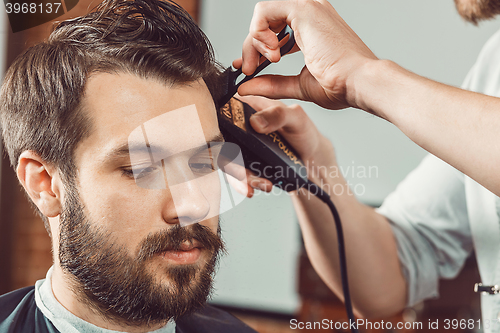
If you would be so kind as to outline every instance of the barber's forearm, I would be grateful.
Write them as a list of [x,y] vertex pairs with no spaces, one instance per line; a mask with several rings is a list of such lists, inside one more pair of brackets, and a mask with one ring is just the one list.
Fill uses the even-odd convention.
[[386,119],[394,124],[412,140],[423,148],[460,170],[496,194],[500,195],[500,178],[499,174],[500,156],[500,99],[441,84],[414,74],[389,61],[372,61],[351,82],[353,88],[350,97],[357,105]]
[[[339,196],[331,196],[339,212],[343,225],[347,256],[348,270],[352,300],[357,311],[367,317],[381,317],[390,315],[402,310],[406,302],[406,283],[401,273],[395,241],[390,227],[384,217],[378,214],[371,208],[360,204],[353,195],[343,177],[330,178],[326,177],[314,177],[316,183],[322,184],[325,190],[336,188],[337,194],[342,186],[343,194]],[[342,296],[342,291],[339,266],[337,236],[335,226],[331,212],[323,202],[306,192],[293,193],[293,200],[303,234],[306,250],[315,269],[325,282],[337,295]],[[329,166],[336,167],[333,161]],[[328,156],[328,151],[323,156]]]

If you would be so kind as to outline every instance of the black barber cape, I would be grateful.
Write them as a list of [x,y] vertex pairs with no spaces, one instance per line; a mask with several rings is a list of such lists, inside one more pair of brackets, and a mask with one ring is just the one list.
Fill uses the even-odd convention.
[[[34,285],[14,291],[4,295],[0,296],[0,333],[55,333],[59,332],[37,307],[35,302]],[[254,333],[257,332],[233,316],[226,312],[208,305],[200,310],[180,318],[176,322],[176,333]]]

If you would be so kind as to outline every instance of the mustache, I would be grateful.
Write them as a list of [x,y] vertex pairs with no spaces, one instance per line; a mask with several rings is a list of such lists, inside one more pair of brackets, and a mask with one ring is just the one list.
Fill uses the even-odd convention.
[[225,252],[225,246],[220,236],[220,226],[216,235],[211,230],[211,229],[199,223],[197,223],[184,227],[182,227],[178,224],[171,228],[152,234],[148,235],[146,239],[141,243],[138,257],[139,261],[145,261],[160,253],[167,251],[179,251],[182,244],[186,242],[193,243],[193,239],[197,241],[201,247],[208,250],[212,253]]

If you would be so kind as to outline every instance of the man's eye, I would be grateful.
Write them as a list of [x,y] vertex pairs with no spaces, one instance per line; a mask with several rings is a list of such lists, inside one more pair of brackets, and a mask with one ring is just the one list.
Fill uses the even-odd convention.
[[133,170],[130,168],[122,168],[121,171],[122,171],[122,175],[130,178],[133,178],[134,176]]
[[153,166],[149,166],[151,167],[146,167],[141,169],[135,170],[135,171],[136,177],[135,175],[136,180],[143,179],[141,178],[147,177],[158,171],[158,168]]
[[131,178],[135,178],[137,180],[147,177],[153,174],[158,171],[158,167],[156,165],[152,165],[154,166],[140,167],[133,166],[131,167],[122,169],[122,173],[126,176]]
[[212,160],[210,159],[209,163],[208,161],[204,163],[198,162],[193,162],[189,163],[189,165],[192,171],[198,173],[204,174],[205,173],[210,173],[214,171],[215,169],[215,167]]

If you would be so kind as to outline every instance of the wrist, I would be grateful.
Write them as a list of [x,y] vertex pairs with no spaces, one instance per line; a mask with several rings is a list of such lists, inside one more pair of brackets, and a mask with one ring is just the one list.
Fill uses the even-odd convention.
[[308,170],[308,175],[312,176],[318,173],[318,168],[322,168],[327,167],[331,165],[336,165],[336,161],[335,152],[333,145],[325,136],[319,133],[319,137],[317,146],[311,153],[308,158],[304,160],[305,163]]
[[[339,213],[345,209],[352,209],[353,205],[359,204],[355,196],[337,163],[333,144],[324,136],[320,134],[320,143],[308,159],[304,160],[307,169],[308,179],[314,183],[331,197],[338,209]],[[315,192],[309,192],[305,187],[296,191],[292,192],[292,195],[297,197],[299,200],[307,202],[311,199],[311,195]]]
[[324,136],[320,134],[320,142],[318,146],[308,159],[304,160],[307,170],[308,178],[320,187],[324,187],[327,183],[329,187],[335,184],[345,182],[342,174],[337,164],[333,144]]
[[346,97],[350,105],[380,117],[384,119],[388,120],[388,115],[384,113],[383,109],[380,105],[384,97],[384,92],[388,82],[396,80],[394,76],[401,68],[395,63],[389,60],[373,60],[368,60],[354,72],[346,82]]

